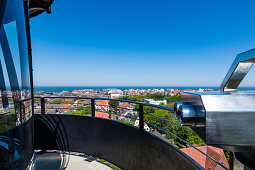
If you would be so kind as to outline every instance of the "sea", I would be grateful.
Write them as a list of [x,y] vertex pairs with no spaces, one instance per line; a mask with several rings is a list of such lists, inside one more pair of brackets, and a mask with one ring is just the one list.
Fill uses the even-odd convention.
[[[165,89],[165,90],[169,88],[174,89],[184,90],[185,89],[191,89],[195,90],[202,89],[213,89],[214,91],[218,91],[219,89],[219,87],[213,86],[35,86],[34,88],[34,92],[37,92],[41,90],[45,92],[58,92],[67,91],[72,92],[73,90],[92,89],[98,89],[102,91],[104,89],[118,89],[122,90],[135,89],[161,89],[161,88]],[[255,90],[255,87],[239,87],[237,90],[243,91],[248,90]]]

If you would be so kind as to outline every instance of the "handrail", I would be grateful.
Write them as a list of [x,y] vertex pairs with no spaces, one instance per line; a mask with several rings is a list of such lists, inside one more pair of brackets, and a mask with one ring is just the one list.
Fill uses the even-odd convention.
[[144,114],[152,116],[157,118],[168,122],[181,127],[194,133],[194,131],[186,127],[172,121],[159,117],[148,113],[144,113]]
[[206,154],[200,150],[198,149],[188,142],[184,140],[176,135],[175,135],[172,133],[162,128],[150,123],[146,121],[145,121],[147,124],[155,127],[171,135],[185,143],[193,148],[204,155],[208,157],[219,165],[225,169],[229,169],[227,168],[222,164],[220,163],[216,160],[210,156]]
[[65,98],[76,99],[87,99],[102,100],[108,100],[123,102],[133,103],[141,105],[149,106],[154,107],[161,109],[170,111],[174,111],[174,109],[172,108],[159,105],[157,105],[141,102],[129,100],[116,99],[108,98],[91,97],[85,97],[69,96],[47,96],[43,97],[39,96],[35,96],[34,98],[62,98],[67,99]]

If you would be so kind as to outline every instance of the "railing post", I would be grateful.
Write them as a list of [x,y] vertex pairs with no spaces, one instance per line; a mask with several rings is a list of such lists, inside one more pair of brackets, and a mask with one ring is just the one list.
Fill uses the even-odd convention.
[[142,132],[144,129],[144,118],[143,105],[139,104],[139,127]]
[[[41,114],[45,114],[46,113],[45,110],[45,99],[43,96],[41,99]],[[46,153],[46,149],[44,146],[41,151],[42,153]]]
[[46,113],[45,110],[45,98],[42,97],[41,100],[41,114],[45,114]]
[[19,104],[19,110],[20,116],[19,114],[20,118],[20,122],[22,125],[23,120],[22,107],[22,101],[20,101]]
[[91,99],[91,105],[92,117],[95,117],[95,99]]

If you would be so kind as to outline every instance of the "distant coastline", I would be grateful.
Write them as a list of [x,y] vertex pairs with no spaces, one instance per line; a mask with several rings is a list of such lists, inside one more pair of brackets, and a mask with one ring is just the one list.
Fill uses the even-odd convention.
[[[161,89],[161,88],[165,89],[165,90],[169,88],[173,89],[177,89],[181,90],[188,89],[198,90],[199,88],[206,89],[212,89],[215,91],[219,90],[219,87],[215,86],[35,86],[34,88],[34,92],[37,92],[41,90],[45,92],[58,92],[67,91],[72,92],[73,90],[90,89],[97,89],[101,90],[106,89],[118,89],[122,90],[129,89]],[[255,87],[239,87],[238,90],[255,90]]]

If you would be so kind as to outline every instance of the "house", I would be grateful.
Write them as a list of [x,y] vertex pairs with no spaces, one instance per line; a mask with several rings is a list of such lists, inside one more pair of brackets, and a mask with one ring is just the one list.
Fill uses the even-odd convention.
[[46,104],[45,107],[45,112],[48,114],[63,113],[64,111],[64,107],[60,104]]
[[95,117],[103,118],[108,119],[109,119],[109,114],[105,112],[103,112],[95,111]]
[[138,116],[136,114],[132,113],[130,112],[132,111],[129,111],[124,114],[124,118],[125,120],[135,122],[137,120]]
[[125,102],[124,102],[122,103],[121,103],[119,107],[120,107],[120,113],[122,114],[126,114],[124,113],[128,112],[133,109],[131,105],[129,103]]
[[[61,103],[62,107],[64,108],[64,112],[68,112],[73,110],[74,106],[70,104],[65,103]],[[74,111],[75,111],[75,110],[74,109]]]
[[[222,167],[208,157],[203,154],[199,152],[195,149],[191,147],[187,148],[179,149],[182,151],[186,154],[190,156],[191,158],[197,162],[204,168],[208,170],[218,170],[222,169]],[[195,147],[210,156],[220,163],[222,164],[227,168],[229,168],[229,165],[224,153],[222,149],[210,146],[203,146],[199,147]]]
[[147,103],[156,105],[160,105],[161,103],[166,104],[167,104],[167,100],[160,100],[148,99],[144,99],[144,102]]
[[95,108],[96,110],[100,110],[108,112],[109,111],[109,107],[108,102],[107,100],[97,100],[95,104]]
[[109,92],[109,93],[112,99],[113,98],[120,98],[118,97],[123,96],[123,91],[118,89],[111,89]]
[[44,94],[45,92],[41,90],[37,92],[40,94]]
[[78,90],[73,90],[72,93],[78,95],[80,95],[80,91]]
[[[144,130],[148,131],[149,133],[150,129],[149,126],[144,122]],[[137,118],[135,122],[135,126],[138,127],[139,127],[139,118]]]

